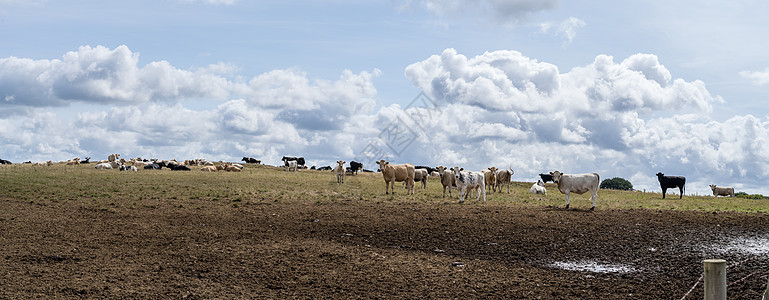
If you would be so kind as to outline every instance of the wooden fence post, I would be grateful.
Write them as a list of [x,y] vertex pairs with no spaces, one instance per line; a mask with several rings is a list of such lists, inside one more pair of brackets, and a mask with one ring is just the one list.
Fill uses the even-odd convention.
[[726,290],[726,261],[722,259],[709,259],[704,261],[704,300],[726,300],[727,291]]

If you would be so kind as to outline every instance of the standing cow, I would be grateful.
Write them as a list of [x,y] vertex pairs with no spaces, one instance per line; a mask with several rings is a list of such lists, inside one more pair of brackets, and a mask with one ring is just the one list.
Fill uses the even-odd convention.
[[679,200],[681,199],[684,193],[685,189],[686,178],[682,176],[667,176],[660,172],[656,174],[662,190],[663,199],[665,199],[666,191],[669,188],[679,188],[680,194]]
[[414,184],[415,169],[413,165],[409,163],[405,164],[393,165],[383,159],[377,162],[383,175],[383,178],[386,184],[386,195],[391,191],[394,193],[395,182],[405,181],[406,187],[408,191],[407,194],[413,195],[414,188],[415,182]]
[[505,184],[507,187],[507,191],[509,195],[510,191],[510,185],[513,173],[515,172],[510,168],[507,170],[502,169],[497,171],[496,177],[495,192],[497,188],[499,192],[502,192],[502,188]]
[[712,191],[714,196],[726,196],[733,197],[735,196],[734,189],[733,187],[719,187],[713,184],[712,184],[710,185],[709,185]]
[[483,196],[483,203],[487,202],[486,201],[486,192],[485,177],[482,172],[466,171],[462,171],[459,167],[455,166],[452,170],[454,174],[455,183],[456,183],[459,194],[460,203],[463,203],[466,197],[469,190],[476,190],[477,197],[475,202],[478,202],[482,192]]
[[443,166],[438,166],[436,169],[439,174],[441,179],[441,183],[443,186],[443,197],[445,198],[446,189],[448,188],[449,193],[451,198],[453,198],[452,191],[451,193],[452,188],[456,189],[457,187],[455,183],[454,176],[453,172],[449,169]]
[[598,173],[572,174],[564,174],[556,170],[556,171],[550,173],[554,182],[556,183],[560,192],[566,195],[566,209],[568,209],[570,205],[570,201],[569,197],[571,192],[579,194],[583,194],[589,191],[591,192],[592,206],[590,210],[594,210],[597,198],[597,191],[599,187],[600,177]]

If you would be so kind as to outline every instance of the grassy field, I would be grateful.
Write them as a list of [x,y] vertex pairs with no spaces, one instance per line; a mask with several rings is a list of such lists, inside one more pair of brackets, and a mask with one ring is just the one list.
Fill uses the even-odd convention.
[[[428,203],[438,205],[457,205],[456,191],[453,199],[442,198],[442,187],[437,178],[430,178],[427,190],[417,189],[414,196],[407,195],[398,183],[395,195],[385,195],[381,173],[361,173],[356,176],[345,176],[345,184],[337,184],[334,174],[327,171],[302,170],[297,173],[285,173],[282,169],[268,166],[248,166],[240,173],[218,172],[214,173],[202,172],[195,168],[188,172],[164,170],[141,170],[137,172],[120,172],[116,170],[95,170],[94,165],[68,166],[59,164],[48,167],[37,167],[29,165],[0,165],[0,196],[20,199],[34,204],[54,206],[58,203],[75,202],[87,208],[109,211],[132,209],[149,209],[165,206],[194,209],[225,205],[235,208],[269,202],[309,201],[319,205],[341,201],[366,201],[380,203]],[[667,199],[662,199],[659,192],[650,193],[607,190],[600,190],[596,209],[625,209],[690,210],[710,212],[731,211],[769,213],[769,200],[761,200],[704,196],[685,196],[680,200],[676,194],[670,194]],[[528,194],[531,182],[513,182],[510,193],[487,194],[488,205],[503,206],[565,206],[565,198],[552,183],[547,185],[548,192],[547,196]],[[591,205],[588,194],[572,195],[571,207],[575,209],[588,209]],[[476,205],[474,200],[469,200],[463,205]]]

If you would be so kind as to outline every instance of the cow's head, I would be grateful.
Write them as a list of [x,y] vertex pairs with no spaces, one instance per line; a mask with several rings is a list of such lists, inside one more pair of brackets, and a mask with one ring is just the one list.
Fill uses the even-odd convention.
[[436,170],[440,173],[442,174],[445,169],[446,171],[446,167],[442,166],[438,166],[437,168],[436,166]]
[[382,159],[383,160],[381,160],[376,163],[380,166],[380,170],[382,170],[382,173],[385,169],[385,165],[386,166],[390,163],[386,161]]
[[713,184],[709,185],[709,186],[714,193],[716,189],[716,185]]
[[559,171],[555,170],[557,171],[551,172],[549,173],[552,177],[554,183],[558,183],[561,178],[561,176],[564,174]]
[[347,162],[343,161],[339,160],[341,161],[337,161],[337,164],[342,167],[344,167],[344,164]]
[[459,180],[459,179],[461,175],[462,168],[456,166],[451,169],[454,174],[455,180]]
[[489,170],[493,173],[491,174],[496,174],[498,170],[498,168],[494,167],[489,167],[488,170]]
[[664,174],[660,172],[659,172],[655,175],[659,178],[663,178],[664,176]]

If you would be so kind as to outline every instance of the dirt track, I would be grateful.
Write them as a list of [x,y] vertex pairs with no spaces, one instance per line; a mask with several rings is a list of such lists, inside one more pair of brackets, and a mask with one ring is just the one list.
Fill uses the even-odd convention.
[[[74,205],[39,205],[12,199],[0,199],[4,207],[0,214],[0,250],[0,299],[41,296],[101,298],[149,297],[196,298],[451,298],[455,297],[537,299],[601,298],[680,299],[697,281],[702,271],[702,259],[718,257],[728,260],[729,299],[759,299],[769,275],[768,239],[769,217],[763,214],[674,212],[642,210],[599,210],[591,212],[553,208],[516,208],[469,204],[403,204],[391,202],[344,201],[333,203],[281,203],[245,205],[237,208],[223,205],[201,209],[178,207],[136,208],[113,211],[90,209]],[[570,264],[583,265],[596,264],[607,272],[568,270],[557,267]],[[687,299],[702,299],[702,284],[698,285]],[[741,237],[744,245],[748,251],[735,246]]]

